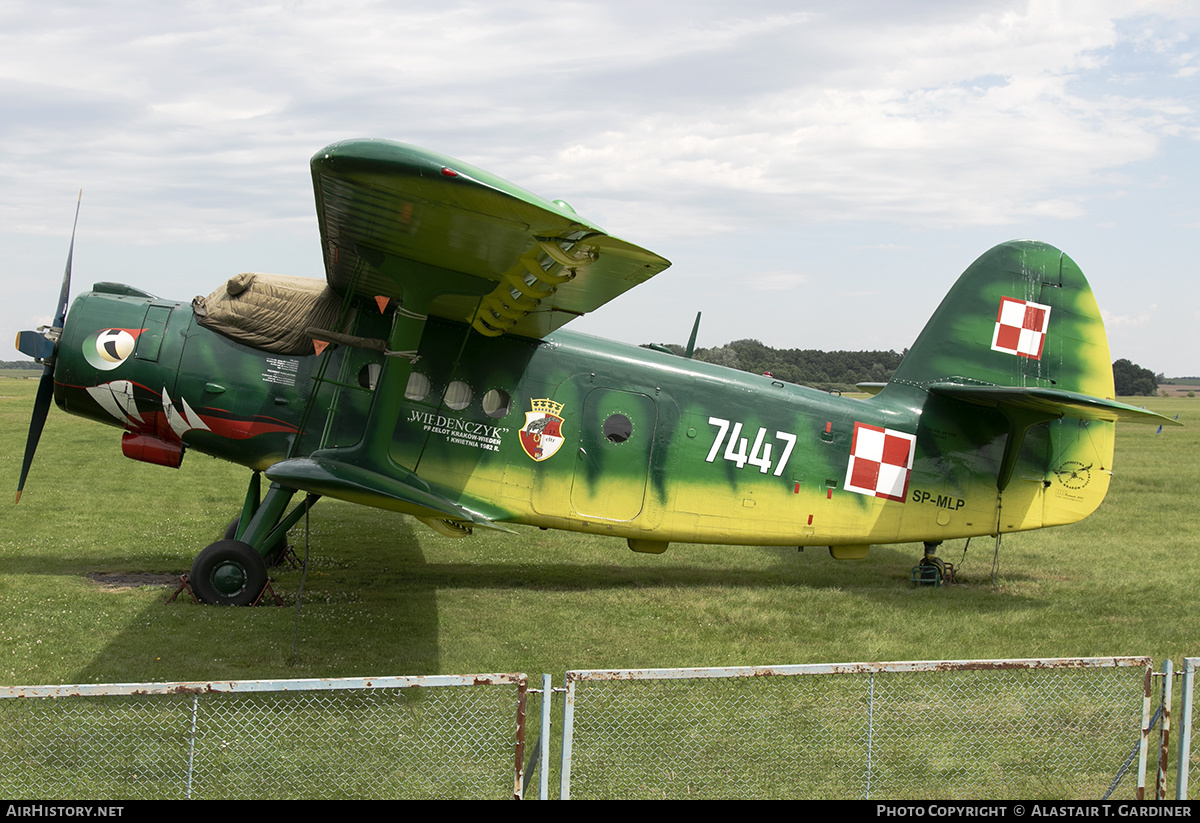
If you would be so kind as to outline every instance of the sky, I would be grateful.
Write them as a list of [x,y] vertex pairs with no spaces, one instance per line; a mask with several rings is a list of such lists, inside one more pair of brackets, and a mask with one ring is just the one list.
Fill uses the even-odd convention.
[[7,338],[50,321],[64,266],[78,189],[84,190],[74,256],[73,296],[99,280],[128,283],[165,298],[189,300],[243,270],[323,277],[308,159],[326,144],[350,137],[383,137],[423,146],[487,169],[549,199],[563,199],[609,232],[670,258],[673,267],[567,328],[633,343],[686,341],[696,312],[703,311],[700,347],[749,338],[784,348],[901,350],[910,345],[961,271],[992,245],[1015,238],[1039,239],[1064,249],[1087,274],[1106,319],[1112,354],[1169,376],[1200,375],[1200,271],[1194,261],[1200,226],[1200,3],[1163,0],[783,1],[521,0],[280,3],[5,0],[0,5],[0,284],[0,329]]

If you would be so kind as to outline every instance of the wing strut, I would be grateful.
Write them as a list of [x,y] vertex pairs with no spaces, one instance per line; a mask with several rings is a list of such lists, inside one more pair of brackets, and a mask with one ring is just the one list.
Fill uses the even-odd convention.
[[[492,284],[473,276],[442,270],[437,277],[407,279],[402,306],[395,311],[385,350],[384,362],[359,442],[349,447],[319,448],[306,457],[293,456],[268,468],[265,475],[277,485],[427,517],[457,520],[495,528],[487,517],[466,510],[430,489],[411,469],[395,463],[391,456],[391,444],[404,401],[404,395],[433,301],[445,294],[479,295],[482,287]],[[414,266],[412,262],[384,258],[378,267],[385,270],[392,265]]]

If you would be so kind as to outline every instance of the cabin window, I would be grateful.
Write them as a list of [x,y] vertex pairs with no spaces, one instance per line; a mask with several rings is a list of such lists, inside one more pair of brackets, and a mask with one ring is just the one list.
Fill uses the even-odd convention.
[[414,371],[410,373],[405,392],[405,398],[414,401],[419,401],[423,400],[428,396],[430,389],[430,381],[426,376],[418,372]]
[[363,365],[358,374],[358,382],[361,387],[371,390],[375,389],[382,366],[377,363],[368,363]]
[[505,391],[498,389],[492,389],[487,392],[482,399],[482,408],[487,415],[492,418],[499,418],[503,417],[509,413],[511,406],[511,396]]
[[632,433],[632,421],[626,416],[619,413],[614,413],[607,418],[603,425],[603,435],[609,442],[616,443],[622,443],[629,439]]
[[471,388],[464,382],[460,381],[455,381],[450,383],[446,390],[443,398],[446,406],[453,410],[461,410],[467,407],[471,402],[473,395]]

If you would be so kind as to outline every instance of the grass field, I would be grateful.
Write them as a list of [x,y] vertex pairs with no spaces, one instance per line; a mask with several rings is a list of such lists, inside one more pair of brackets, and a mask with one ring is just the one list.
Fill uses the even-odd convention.
[[[1191,600],[1200,580],[1194,496],[1200,485],[1200,398],[1146,398],[1146,407],[1180,418],[1187,427],[1156,433],[1153,427],[1122,426],[1110,497],[1095,516],[1075,526],[1006,536],[1000,549],[998,587],[991,586],[994,540],[947,543],[941,554],[957,566],[960,586],[935,590],[908,585],[920,546],[875,547],[866,561],[836,561],[820,550],[674,545],[662,556],[633,554],[622,541],[520,528],[518,535],[480,534],[465,540],[443,538],[407,517],[321,500],[311,515],[311,560],[299,622],[294,608],[219,609],[165,601],[169,590],[160,585],[110,587],[93,581],[95,575],[177,575],[188,570],[196,552],[218,537],[241,503],[247,472],[192,452],[177,471],[122,458],[117,430],[66,416],[53,408],[22,503],[0,503],[0,683],[5,685],[519,671],[560,675],[566,669],[1141,654],[1176,660],[1200,654],[1200,615]],[[36,381],[0,380],[0,475],[14,491]],[[275,572],[277,590],[294,605],[300,571]],[[291,538],[303,555],[304,531],[298,527]]]

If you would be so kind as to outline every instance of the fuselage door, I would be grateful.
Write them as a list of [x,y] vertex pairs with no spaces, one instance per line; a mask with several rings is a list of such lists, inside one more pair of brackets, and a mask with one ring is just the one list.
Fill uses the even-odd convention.
[[655,399],[648,395],[615,389],[597,388],[588,393],[585,400],[571,493],[572,506],[578,514],[605,520],[632,521],[642,512],[654,443],[657,414]]

